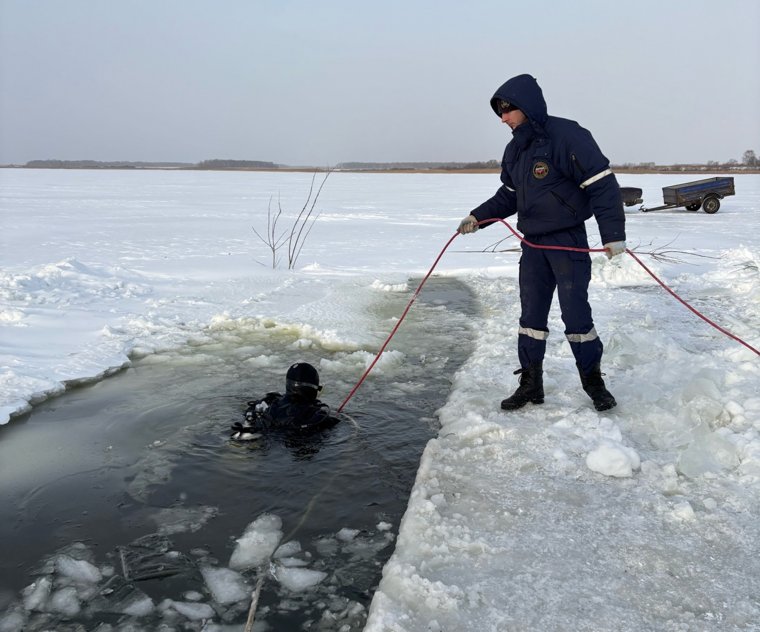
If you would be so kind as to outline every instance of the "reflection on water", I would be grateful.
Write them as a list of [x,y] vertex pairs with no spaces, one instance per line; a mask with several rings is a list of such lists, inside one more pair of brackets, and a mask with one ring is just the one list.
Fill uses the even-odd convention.
[[[438,431],[434,411],[445,402],[450,377],[469,354],[467,316],[475,308],[466,287],[452,280],[432,278],[375,370],[346,407],[342,423],[312,439],[265,437],[246,445],[227,441],[229,424],[240,420],[246,401],[271,390],[284,390],[284,372],[293,361],[306,361],[318,366],[325,388],[320,398],[336,407],[357,380],[367,361],[367,351],[328,351],[291,328],[265,327],[255,321],[230,323],[209,332],[200,345],[136,361],[133,367],[101,383],[73,390],[9,424],[0,433],[0,543],[0,624],[18,614],[32,628],[66,620],[113,624],[131,617],[92,605],[99,601],[60,567],[91,573],[90,592],[107,582],[123,581],[125,546],[144,536],[165,538],[169,554],[188,562],[183,571],[141,581],[129,589],[162,607],[132,615],[138,627],[179,620],[193,630],[211,597],[199,569],[227,565],[236,540],[256,517],[268,512],[282,520],[283,542],[297,541],[303,564],[326,575],[323,582],[302,591],[268,577],[262,586],[257,619],[276,629],[295,629],[319,621],[320,629],[361,629],[367,606],[393,542],[424,444]],[[377,307],[379,337],[387,332],[409,298],[408,293],[384,293]],[[249,601],[215,609],[214,617],[235,624],[244,623]],[[36,580],[34,590],[44,594],[44,580],[59,584],[48,587],[47,614],[29,613],[31,583]],[[164,601],[192,603],[182,595],[193,595],[193,608]],[[49,606],[56,594],[62,607]]]

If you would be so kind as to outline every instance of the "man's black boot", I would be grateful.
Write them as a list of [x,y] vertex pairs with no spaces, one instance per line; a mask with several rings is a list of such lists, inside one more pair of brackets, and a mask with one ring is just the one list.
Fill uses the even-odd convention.
[[536,364],[528,367],[519,369],[513,373],[516,375],[520,373],[520,383],[514,394],[500,403],[503,410],[515,410],[524,406],[529,402],[535,404],[543,404],[544,398],[542,371],[542,364]]
[[583,388],[593,401],[595,407],[597,411],[602,411],[610,409],[616,406],[616,401],[613,396],[606,388],[599,365],[597,364],[590,372],[584,375],[579,366],[578,369]]

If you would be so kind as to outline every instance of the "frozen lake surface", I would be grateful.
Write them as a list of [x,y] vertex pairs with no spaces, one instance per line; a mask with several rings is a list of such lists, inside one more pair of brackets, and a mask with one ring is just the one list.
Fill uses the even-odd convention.
[[[466,317],[449,303],[416,305],[376,368],[345,410],[354,420],[398,410],[407,424],[441,429],[426,444],[396,539],[394,521],[374,512],[340,532],[310,522],[313,533],[329,534],[390,552],[366,619],[367,631],[595,629],[756,630],[760,614],[757,579],[760,575],[760,361],[752,352],[708,326],[663,291],[630,257],[593,256],[591,298],[596,326],[606,346],[603,370],[620,406],[600,415],[581,390],[555,305],[546,363],[546,404],[506,415],[497,403],[516,386],[517,241],[497,226],[457,239],[439,264],[439,273],[465,284],[476,306]],[[287,223],[301,209],[310,185],[310,174],[2,170],[2,229],[0,260],[0,423],[0,445],[22,440],[37,415],[50,415],[74,402],[96,406],[98,392],[132,379],[129,373],[41,404],[69,387],[122,369],[158,371],[182,363],[199,370],[195,359],[216,363],[210,400],[182,401],[179,417],[193,439],[165,441],[160,406],[139,420],[140,433],[116,443],[90,427],[93,450],[65,441],[77,418],[55,428],[64,447],[35,464],[32,443],[0,461],[0,494],[39,487],[39,499],[60,487],[80,491],[89,516],[38,531],[43,547],[27,561],[33,563],[76,541],[78,524],[122,520],[117,499],[73,478],[35,483],[46,472],[85,471],[89,462],[128,487],[127,502],[198,511],[177,521],[213,534],[224,553],[195,550],[205,565],[199,590],[179,591],[160,604],[138,599],[124,606],[123,623],[149,630],[154,617],[195,630],[225,624],[221,614],[246,610],[253,571],[230,568],[232,557],[254,559],[268,543],[280,543],[295,526],[297,511],[277,517],[253,506],[230,523],[197,485],[198,500],[159,477],[165,463],[202,478],[224,439],[210,430],[226,423],[210,414],[191,424],[192,411],[235,409],[250,393],[237,395],[224,378],[244,367],[259,369],[268,382],[294,359],[311,358],[330,385],[324,399],[336,406],[355,383],[395,322],[418,277],[427,270],[464,215],[497,188],[498,178],[490,175],[331,174],[317,206],[320,215],[293,271],[270,269],[268,254],[251,229],[266,226],[268,200],[279,200]],[[752,345],[760,348],[760,175],[736,175],[736,192],[715,215],[677,211],[646,214],[627,208],[628,243],[658,275],[696,308]],[[84,542],[39,570],[60,583],[15,584],[1,596],[0,630],[52,615],[64,617],[98,597],[87,592],[109,573],[104,555]],[[287,605],[311,618],[309,598],[333,580],[321,576],[316,549],[310,567],[281,567],[265,582],[281,592],[263,607]],[[225,336],[262,330],[286,337],[273,363],[272,344],[243,344],[232,361],[213,359]],[[662,187],[697,178],[671,175],[620,175],[621,185],[641,187],[647,207],[659,204]],[[111,531],[112,543],[157,528],[149,511]],[[340,455],[357,441],[340,432],[328,438],[312,461]],[[42,507],[32,492],[19,507],[3,504],[5,526]],[[377,479],[381,495],[394,489],[398,467],[390,466]],[[463,359],[449,367],[442,350],[461,343]],[[119,435],[118,405],[103,426]],[[396,432],[396,412],[380,426],[383,432]],[[599,245],[594,220],[587,223],[592,246]],[[365,615],[345,604],[345,615],[363,621]],[[167,535],[179,549],[187,533]],[[340,629],[326,614],[319,625]],[[269,454],[293,455],[275,444]],[[120,401],[117,386],[105,401]],[[299,555],[287,547],[282,559]],[[421,392],[425,406],[412,404]],[[246,477],[231,476],[233,487]]]

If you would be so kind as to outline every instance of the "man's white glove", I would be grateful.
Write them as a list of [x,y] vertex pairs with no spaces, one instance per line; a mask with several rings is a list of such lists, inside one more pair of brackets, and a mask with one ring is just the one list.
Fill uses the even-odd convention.
[[603,245],[606,252],[605,253],[608,259],[612,259],[613,257],[622,254],[626,249],[626,241],[615,241]]
[[472,215],[469,215],[460,222],[458,229],[458,233],[462,234],[466,234],[475,232],[479,227],[477,218]]

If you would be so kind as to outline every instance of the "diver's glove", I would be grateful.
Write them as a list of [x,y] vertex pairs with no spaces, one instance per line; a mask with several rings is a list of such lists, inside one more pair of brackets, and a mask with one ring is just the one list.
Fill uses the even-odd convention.
[[240,422],[235,422],[230,429],[232,433],[242,433],[249,432],[253,430],[252,426],[248,424],[245,425]]
[[626,241],[613,241],[615,242],[610,242],[603,245],[607,258],[610,259],[625,252],[626,248]]
[[252,441],[262,436],[261,433],[256,431],[254,427],[246,423],[237,422],[231,426],[232,433],[229,438],[233,441]]
[[476,217],[470,214],[461,221],[457,230],[458,234],[467,234],[472,233],[478,230],[478,221]]
[[246,420],[243,424],[237,421],[230,426],[230,430],[234,433],[235,432],[254,432],[256,428],[254,426],[250,421]]

